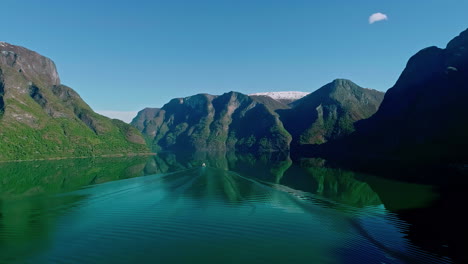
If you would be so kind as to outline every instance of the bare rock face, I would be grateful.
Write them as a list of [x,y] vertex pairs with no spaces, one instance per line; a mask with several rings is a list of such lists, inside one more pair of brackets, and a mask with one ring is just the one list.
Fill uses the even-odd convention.
[[94,112],[81,98],[74,90],[60,83],[60,79],[53,61],[35,52],[22,47],[12,45],[1,41],[0,43],[0,160],[79,156],[148,151],[143,138],[136,129],[124,123],[109,119]]
[[9,66],[21,73],[25,76],[25,78],[35,82],[39,82],[44,85],[60,85],[60,79],[54,62],[51,60],[35,52],[19,46],[15,46],[4,42],[0,42],[0,64]]

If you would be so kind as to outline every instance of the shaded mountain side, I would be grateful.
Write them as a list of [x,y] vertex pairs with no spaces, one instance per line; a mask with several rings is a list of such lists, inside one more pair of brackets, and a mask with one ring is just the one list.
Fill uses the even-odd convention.
[[259,152],[270,151],[285,151],[289,150],[290,135],[283,127],[275,110],[283,105],[273,99],[267,98],[256,99],[237,92],[230,92],[219,96],[200,94],[184,98],[173,99],[159,110],[149,109],[142,110],[132,122],[144,135],[154,151],[164,150],[233,150]]
[[321,144],[330,140],[334,140],[354,132],[354,123],[362,119],[368,118],[376,112],[383,98],[384,93],[374,90],[362,88],[348,80],[341,79],[337,79],[312,93],[294,102],[292,109],[284,110],[277,110],[286,129],[293,137],[293,145],[310,144]]
[[148,151],[143,138],[138,130],[118,120],[113,120],[95,113],[81,98],[75,91],[68,87],[60,84],[60,80],[54,64],[51,60],[24,48],[0,42],[0,160],[34,159],[41,158],[80,156],[125,153],[144,152]]
[[396,83],[387,93],[379,111],[369,119],[361,122],[356,133],[341,141],[325,146],[321,151],[334,155],[338,154],[345,158],[352,157],[361,159],[362,163],[370,161],[380,161],[384,162],[389,160],[420,165],[459,163],[466,164],[468,160],[468,154],[465,150],[468,146],[468,109],[466,105],[468,98],[468,29],[449,42],[445,49],[430,47],[422,50],[412,57]]

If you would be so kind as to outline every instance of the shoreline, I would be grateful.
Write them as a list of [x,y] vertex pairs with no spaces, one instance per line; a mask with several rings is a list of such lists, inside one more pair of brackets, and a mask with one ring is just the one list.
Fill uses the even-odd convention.
[[153,156],[157,155],[157,153],[153,153],[149,152],[150,153],[131,153],[111,154],[107,154],[92,156],[88,156],[62,157],[42,158],[35,159],[19,160],[0,160],[0,163],[21,162],[42,161],[62,160],[71,159],[76,159],[97,158],[105,158],[122,157],[126,157],[147,156]]

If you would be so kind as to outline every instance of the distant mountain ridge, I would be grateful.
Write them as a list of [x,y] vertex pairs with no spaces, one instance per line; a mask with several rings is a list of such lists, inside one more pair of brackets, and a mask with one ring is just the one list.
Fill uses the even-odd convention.
[[362,88],[347,80],[337,80],[302,98],[302,94],[296,94],[294,98],[300,98],[293,108],[269,96],[263,95],[247,95],[236,92],[230,92],[219,96],[204,94],[200,94],[184,98],[174,99],[160,109],[156,108],[147,108],[139,112],[131,124],[142,132],[152,149],[156,151],[165,150],[188,150],[192,151],[209,150],[232,150],[257,152],[280,151],[288,151],[292,140],[297,144],[319,144],[348,134],[354,131],[354,122],[370,116],[376,111],[383,97],[383,92]]
[[61,84],[59,76],[53,61],[35,52],[22,47],[0,42],[0,160],[15,160],[62,157],[67,157],[144,152],[148,151],[143,138],[138,130],[118,120],[112,120],[96,113],[89,107],[73,89]]
[[311,93],[307,92],[291,91],[280,91],[278,92],[269,92],[257,93],[249,94],[249,96],[267,96],[287,105],[288,104],[293,102]]

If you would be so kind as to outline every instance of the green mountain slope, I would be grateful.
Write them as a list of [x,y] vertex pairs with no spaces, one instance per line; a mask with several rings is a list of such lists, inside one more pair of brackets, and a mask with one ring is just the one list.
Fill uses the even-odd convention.
[[217,96],[205,94],[200,94],[184,98],[173,99],[161,109],[155,108],[147,108],[139,112],[132,122],[135,127],[143,133],[153,150],[182,150],[193,151],[208,150],[281,151],[288,150],[292,135],[293,144],[320,144],[330,140],[339,138],[354,131],[354,123],[359,120],[367,118],[376,112],[383,98],[384,93],[374,90],[362,88],[347,80],[336,80],[303,98],[296,101],[292,104],[293,108],[268,96],[245,95],[240,93],[232,92]]
[[291,138],[289,134],[284,128],[278,116],[274,111],[280,103],[270,98],[261,98],[262,102],[240,93],[230,92],[219,96],[200,94],[184,98],[173,99],[159,110],[149,108],[142,110],[132,122],[145,136],[150,143],[153,150],[186,150],[190,151],[199,150],[234,150],[258,152],[271,151],[288,151]]
[[74,90],[61,84],[53,61],[34,52],[24,48],[0,42],[0,160],[10,160],[64,157],[143,152],[148,151],[143,138],[138,130],[118,120],[113,120],[95,113],[80,97]]

